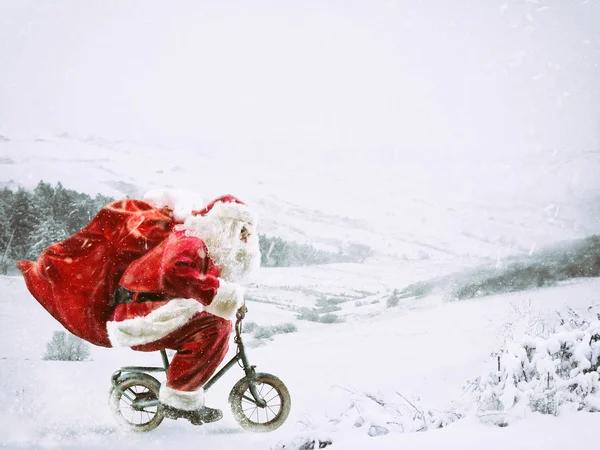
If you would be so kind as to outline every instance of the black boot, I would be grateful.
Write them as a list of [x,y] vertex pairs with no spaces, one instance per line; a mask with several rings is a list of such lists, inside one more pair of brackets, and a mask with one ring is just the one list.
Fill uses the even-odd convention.
[[204,423],[209,423],[219,421],[223,416],[222,410],[205,407],[195,410],[183,410],[161,403],[159,406],[159,410],[166,418],[173,419],[184,418],[190,421],[194,425],[201,425]]

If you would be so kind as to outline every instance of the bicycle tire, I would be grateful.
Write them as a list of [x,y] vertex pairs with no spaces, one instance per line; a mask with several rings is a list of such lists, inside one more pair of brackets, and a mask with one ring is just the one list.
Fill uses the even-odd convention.
[[[233,415],[237,422],[245,429],[255,432],[269,432],[278,428],[284,423],[288,416],[291,408],[291,397],[287,388],[281,380],[273,375],[266,373],[257,373],[255,376],[255,382],[260,393],[267,402],[267,406],[264,408],[258,407],[255,403],[249,389],[250,385],[250,381],[248,377],[244,377],[237,382],[232,389],[229,396],[229,401]],[[266,420],[263,422],[260,421],[263,414]],[[256,413],[256,419],[253,418]],[[272,395],[274,391],[276,395]]]
[[[164,418],[163,414],[159,411],[158,406],[141,409],[136,409],[131,400],[123,396],[122,392],[127,392],[129,396],[133,396],[136,400],[143,396],[143,400],[157,400],[159,395],[160,383],[150,375],[139,374],[127,378],[117,383],[118,389],[113,387],[109,394],[109,404],[113,415],[121,427],[134,432],[148,432],[160,425]],[[136,419],[139,412],[139,420]]]

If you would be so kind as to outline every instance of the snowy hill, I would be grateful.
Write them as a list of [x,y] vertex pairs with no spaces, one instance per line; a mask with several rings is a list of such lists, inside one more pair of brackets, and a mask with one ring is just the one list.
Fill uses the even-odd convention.
[[[1,277],[0,282],[0,302],[3,325],[0,329],[0,422],[4,424],[0,443],[8,448],[50,447],[69,448],[162,448],[167,445],[186,448],[199,443],[209,448],[230,449],[242,447],[246,449],[291,448],[294,441],[307,435],[334,439],[333,448],[346,449],[369,448],[440,448],[476,449],[481,448],[563,448],[566,442],[573,446],[588,444],[599,419],[590,413],[565,413],[557,417],[532,415],[510,427],[502,429],[481,423],[471,414],[441,430],[370,437],[364,428],[335,428],[329,421],[351,404],[352,392],[366,392],[375,395],[400,395],[439,411],[468,401],[461,392],[464,384],[478,375],[505,337],[502,333],[503,325],[510,322],[517,328],[535,315],[552,324],[556,319],[555,310],[568,306],[582,311],[599,302],[599,279],[584,280],[549,289],[450,303],[433,296],[387,309],[383,302],[373,305],[369,315],[347,317],[347,323],[321,324],[294,320],[294,314],[282,305],[250,302],[248,319],[263,324],[296,323],[298,332],[277,336],[250,350],[250,359],[259,369],[279,376],[289,386],[293,403],[291,415],[282,428],[270,434],[252,434],[241,430],[232,417],[227,404],[227,393],[243,372],[232,369],[209,393],[210,404],[225,409],[225,418],[220,422],[195,428],[183,421],[166,421],[157,429],[145,435],[133,435],[119,431],[110,414],[107,399],[111,373],[121,365],[160,363],[158,354],[135,353],[129,350],[93,348],[91,362],[43,361],[41,357],[53,331],[62,328],[29,296],[20,277]],[[303,276],[294,269],[286,269],[290,286]],[[272,277],[268,274],[276,269],[265,269],[265,279],[284,278],[281,274]],[[331,273],[324,272],[319,283],[324,286]]]
[[[258,232],[335,252],[358,242],[374,250],[365,263],[261,269],[247,287],[248,320],[260,327],[285,325],[290,332],[269,337],[246,334],[252,364],[283,379],[294,401],[288,421],[271,435],[244,433],[228,409],[227,394],[242,372],[233,370],[210,391],[209,404],[225,409],[223,421],[196,429],[183,421],[166,421],[151,433],[136,436],[119,430],[109,412],[107,397],[111,372],[124,364],[158,364],[158,355],[93,347],[89,362],[60,362],[41,359],[54,331],[63,329],[29,295],[21,277],[0,276],[0,448],[171,448],[309,450],[303,439],[332,439],[334,449],[559,449],[588,447],[596,441],[600,414],[564,411],[557,417],[530,412],[506,428],[481,423],[475,403],[462,388],[486,370],[510,329],[522,332],[533,317],[550,330],[557,320],[556,310],[567,306],[584,311],[599,302],[600,279],[569,280],[536,290],[457,301],[434,290],[400,299],[393,292],[420,281],[436,279],[453,286],[457,272],[485,266],[493,271],[557,243],[600,234],[600,156],[598,118],[600,99],[600,2],[585,0],[504,0],[301,2],[180,2],[32,1],[3,0],[0,9],[0,187],[33,189],[40,180],[90,194],[135,198],[156,187],[194,190],[205,201],[230,192],[259,212]],[[600,390],[597,378],[588,384],[594,397]],[[600,343],[582,356],[588,364]],[[591,337],[579,330],[578,337],[591,347]],[[448,426],[431,431],[431,422]]]
[[91,138],[81,139],[69,136],[16,137],[5,132],[1,146],[0,177],[4,186],[33,188],[40,180],[53,183],[60,182],[68,188],[91,194],[100,193],[117,197],[135,197],[158,186],[198,191],[206,201],[225,192],[234,193],[252,204],[261,215],[261,231],[332,250],[353,242],[367,244],[375,250],[375,260],[392,261],[433,259],[446,261],[497,260],[512,254],[527,253],[557,241],[583,237],[599,231],[596,180],[600,178],[600,153],[531,154],[511,159],[488,158],[441,161],[413,156],[407,161],[398,153],[383,153],[375,158],[353,155],[333,161],[310,155],[283,154],[279,160],[243,155],[216,154],[205,148],[178,146],[163,147]]

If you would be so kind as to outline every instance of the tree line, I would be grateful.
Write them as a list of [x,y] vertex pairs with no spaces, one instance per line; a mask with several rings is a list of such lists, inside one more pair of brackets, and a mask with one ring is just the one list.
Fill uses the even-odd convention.
[[42,181],[31,191],[20,188],[14,191],[5,187],[0,192],[0,273],[6,274],[16,261],[22,259],[35,260],[44,248],[62,240],[75,233],[85,226],[95,215],[101,207],[114,199],[99,194],[94,197],[66,188],[59,182],[54,186]]
[[[0,192],[0,274],[12,273],[15,261],[23,259],[36,260],[43,249],[72,235],[87,225],[101,208],[116,199],[99,194],[93,197],[64,187],[60,182],[54,185],[41,181],[32,191],[21,188],[14,191],[5,187]],[[362,262],[370,253],[370,248],[359,244],[352,244],[337,252],[326,252],[307,245],[286,241],[278,237],[259,235],[263,267],[283,267],[322,264],[337,262]]]
[[487,265],[431,280],[422,281],[409,285],[400,292],[396,294],[399,299],[414,297],[420,298],[436,292],[440,292],[452,299],[462,300],[512,292],[516,292],[545,287],[555,286],[562,282],[575,278],[592,277],[600,277],[600,235],[594,235],[581,239],[558,243],[553,246],[526,257],[519,257],[510,262],[504,267],[498,268]]

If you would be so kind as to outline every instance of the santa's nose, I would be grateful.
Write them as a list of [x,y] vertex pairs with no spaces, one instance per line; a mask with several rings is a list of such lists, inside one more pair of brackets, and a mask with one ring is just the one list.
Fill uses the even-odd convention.
[[249,242],[248,241],[248,239],[251,235],[251,231],[248,228],[248,226],[243,226],[240,233],[240,240],[245,243]]

